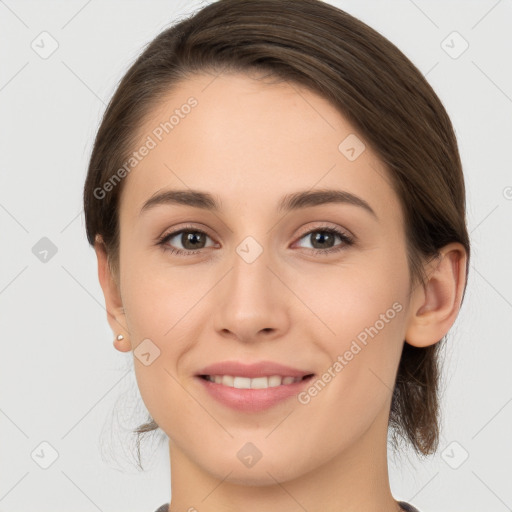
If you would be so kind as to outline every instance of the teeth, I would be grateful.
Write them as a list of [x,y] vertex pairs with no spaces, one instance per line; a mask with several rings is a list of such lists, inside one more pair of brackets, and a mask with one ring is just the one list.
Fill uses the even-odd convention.
[[218,375],[212,376],[210,375],[205,378],[212,382],[239,389],[264,389],[270,387],[275,387],[281,385],[288,385],[302,380],[302,377],[295,378],[290,376],[282,377],[277,375],[266,377],[249,378],[240,376]]

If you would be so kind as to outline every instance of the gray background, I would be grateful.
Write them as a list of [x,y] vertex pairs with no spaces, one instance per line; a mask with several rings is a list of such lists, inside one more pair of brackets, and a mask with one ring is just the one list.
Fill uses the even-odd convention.
[[[116,85],[142,47],[172,21],[188,15],[205,2],[169,1],[98,1],[29,2],[0,0],[0,131],[0,221],[1,225],[0,306],[1,355],[0,362],[0,510],[13,512],[30,510],[87,512],[116,510],[150,512],[169,499],[170,474],[166,444],[146,443],[143,454],[146,472],[141,473],[133,466],[135,446],[127,432],[146,418],[132,372],[131,355],[115,351],[96,274],[96,259],[85,238],[81,194],[92,141],[102,113]],[[511,464],[512,384],[510,330],[512,311],[511,235],[512,231],[512,180],[510,148],[512,141],[511,1],[354,1],[330,1],[364,21],[394,42],[422,71],[443,101],[457,132],[467,182],[468,218],[473,253],[467,296],[449,339],[444,369],[443,428],[439,452],[422,463],[409,452],[398,458],[390,456],[390,477],[394,496],[414,503],[421,511],[501,512],[512,509]],[[54,44],[59,44],[52,56],[40,55]],[[470,46],[459,56],[465,40]],[[289,510],[299,510],[292,499]]]

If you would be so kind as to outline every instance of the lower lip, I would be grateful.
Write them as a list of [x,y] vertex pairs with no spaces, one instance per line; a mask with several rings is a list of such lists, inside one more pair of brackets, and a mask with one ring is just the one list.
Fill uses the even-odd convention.
[[244,412],[259,412],[270,408],[296,395],[307,386],[314,376],[311,376],[298,382],[261,389],[240,389],[215,383],[201,377],[197,376],[195,378],[199,380],[211,396],[221,403],[231,408]]

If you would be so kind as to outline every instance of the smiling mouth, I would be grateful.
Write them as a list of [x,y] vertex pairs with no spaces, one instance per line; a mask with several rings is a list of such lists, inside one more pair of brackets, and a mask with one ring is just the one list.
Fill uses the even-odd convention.
[[310,379],[315,375],[313,374],[309,374],[301,377],[297,377],[274,375],[252,378],[239,376],[227,375],[199,375],[199,377],[212,383],[238,389],[264,389],[281,386],[286,386]]

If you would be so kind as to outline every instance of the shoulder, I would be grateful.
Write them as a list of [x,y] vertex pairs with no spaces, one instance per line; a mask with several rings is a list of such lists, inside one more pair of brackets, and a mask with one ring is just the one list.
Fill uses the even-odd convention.
[[168,512],[169,508],[169,503],[166,503],[162,505],[154,512]]

